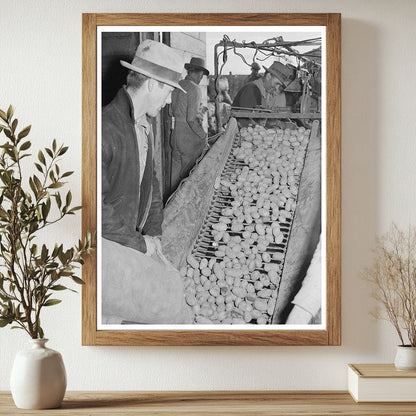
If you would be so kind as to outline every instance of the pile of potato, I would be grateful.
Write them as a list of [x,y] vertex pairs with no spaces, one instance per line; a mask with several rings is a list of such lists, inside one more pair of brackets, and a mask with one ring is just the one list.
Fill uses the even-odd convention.
[[287,240],[288,220],[293,218],[297,197],[299,181],[303,166],[310,130],[301,127],[296,129],[266,129],[260,126],[241,128],[238,146],[233,149],[232,154],[235,159],[235,170],[218,178],[215,183],[216,193],[230,197],[230,203],[210,225],[215,249],[213,257],[199,259],[190,254],[187,258],[187,265],[180,270],[184,279],[186,303],[191,306],[195,316],[195,324],[266,324],[270,322],[275,307]]

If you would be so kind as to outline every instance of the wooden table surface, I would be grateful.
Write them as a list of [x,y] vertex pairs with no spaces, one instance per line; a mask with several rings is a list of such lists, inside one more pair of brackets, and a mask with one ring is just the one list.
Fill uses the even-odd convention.
[[110,415],[114,416],[137,415],[167,415],[172,416],[195,415],[207,416],[218,415],[276,416],[311,415],[317,416],[334,415],[393,416],[406,415],[416,415],[416,403],[356,403],[347,392],[331,391],[298,391],[294,392],[282,391],[246,391],[232,392],[228,391],[192,392],[174,391],[176,392],[67,392],[62,407],[58,409],[40,411],[16,409],[9,392],[0,392],[0,415],[37,415],[41,414],[49,416],[70,415]]

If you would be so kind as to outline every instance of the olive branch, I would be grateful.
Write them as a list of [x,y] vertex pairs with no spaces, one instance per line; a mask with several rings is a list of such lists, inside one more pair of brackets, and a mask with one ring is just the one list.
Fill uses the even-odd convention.
[[66,290],[75,291],[62,284],[61,280],[66,277],[78,284],[84,283],[80,277],[76,275],[76,271],[83,263],[83,258],[94,249],[93,236],[89,233],[73,247],[65,250],[62,244],[55,244],[52,250],[44,244],[37,244],[37,234],[42,230],[60,221],[67,215],[74,215],[82,206],[72,206],[72,195],[70,191],[63,193],[59,190],[66,184],[65,179],[72,175],[72,171],[61,172],[58,163],[60,159],[67,151],[69,147],[58,145],[54,138],[50,148],[38,151],[37,160],[34,164],[37,172],[28,178],[28,187],[24,185],[21,160],[32,155],[27,152],[31,147],[31,142],[25,139],[30,132],[31,126],[25,127],[17,133],[18,119],[13,117],[15,111],[11,105],[7,111],[0,110],[0,132],[6,136],[6,141],[0,145],[0,328],[14,323],[12,327],[25,330],[32,338],[44,338],[40,317],[42,308],[58,304],[62,301],[52,297],[55,292]]

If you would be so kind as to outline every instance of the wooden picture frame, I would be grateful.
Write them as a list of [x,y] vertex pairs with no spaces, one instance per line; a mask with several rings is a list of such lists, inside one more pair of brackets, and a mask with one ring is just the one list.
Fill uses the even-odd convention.
[[161,14],[99,14],[83,14],[82,65],[82,153],[83,174],[82,185],[82,200],[83,210],[82,225],[83,233],[97,228],[97,28],[101,26],[160,26],[164,31],[171,26],[189,26],[191,32],[193,26],[314,26],[325,27],[326,33],[326,207],[326,230],[321,230],[326,236],[326,308],[324,329],[276,329],[258,330],[186,329],[107,330],[97,329],[97,257],[96,253],[87,259],[83,268],[83,278],[86,282],[82,291],[82,345],[109,345],[220,346],[257,345],[255,346],[290,345],[341,345],[341,298],[340,285],[341,263],[341,157],[341,100],[340,96],[341,74],[341,15],[336,13],[304,14]]

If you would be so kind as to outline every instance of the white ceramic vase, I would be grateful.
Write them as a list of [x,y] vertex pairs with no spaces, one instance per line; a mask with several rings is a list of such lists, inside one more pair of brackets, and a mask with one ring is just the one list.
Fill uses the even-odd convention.
[[416,371],[416,347],[406,346],[398,346],[396,355],[394,363],[397,370],[402,371]]
[[66,374],[64,364],[60,353],[45,346],[47,339],[31,339],[31,349],[18,352],[13,365],[10,381],[11,391],[16,407],[24,409],[47,409],[59,407],[61,405],[66,389]]

